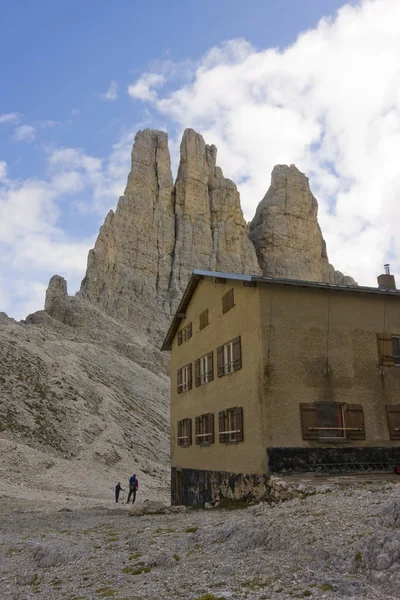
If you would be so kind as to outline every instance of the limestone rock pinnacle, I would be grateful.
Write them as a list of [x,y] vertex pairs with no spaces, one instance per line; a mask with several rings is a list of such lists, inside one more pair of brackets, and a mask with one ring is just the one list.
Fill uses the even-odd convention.
[[293,165],[276,165],[272,171],[271,184],[265,196],[258,206],[256,213],[250,225],[249,235],[255,247],[260,266],[264,275],[338,284],[356,285],[354,280],[338,271],[329,263],[326,247],[317,218],[318,210],[318,203],[310,190],[308,178]]

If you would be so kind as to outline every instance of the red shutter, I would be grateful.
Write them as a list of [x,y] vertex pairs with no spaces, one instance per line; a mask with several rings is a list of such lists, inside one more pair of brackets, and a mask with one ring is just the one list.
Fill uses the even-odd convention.
[[201,417],[196,417],[195,420],[195,442],[198,446],[201,442],[201,438],[197,436],[199,436],[201,427],[200,422],[201,424]]
[[213,352],[209,352],[207,356],[207,370],[208,380],[209,382],[213,380],[214,376],[213,363]]
[[195,362],[195,385],[196,387],[200,386],[201,382],[200,373],[200,359],[196,359]]
[[223,433],[220,433],[226,431],[226,411],[219,411],[219,442],[224,443],[225,443],[226,439],[227,439],[227,435]]
[[240,335],[232,340],[233,348],[233,370],[236,371],[242,368],[242,364],[241,341],[241,339]]
[[318,427],[316,407],[316,404],[312,403],[301,403],[300,405],[302,425],[303,439],[308,440],[318,440],[319,438],[318,429],[312,429]]
[[205,439],[210,443],[214,443],[214,414],[210,412],[207,416],[207,433],[211,433],[212,434]]
[[218,377],[220,377],[224,376],[224,346],[220,346],[217,350],[217,373]]
[[400,440],[400,405],[387,405],[386,408],[388,420],[390,439],[395,440]]
[[365,428],[363,410],[362,405],[358,404],[347,404],[345,407],[345,427],[351,429],[350,431],[346,431],[346,438],[352,440],[361,440],[365,439]]
[[178,346],[182,344],[182,330],[179,330],[177,336],[177,340]]
[[182,393],[182,369],[178,369],[177,374],[177,392],[178,394]]
[[243,409],[240,407],[234,409],[235,429],[239,431],[239,432],[235,434],[236,440],[238,442],[242,442],[244,438],[243,433]]

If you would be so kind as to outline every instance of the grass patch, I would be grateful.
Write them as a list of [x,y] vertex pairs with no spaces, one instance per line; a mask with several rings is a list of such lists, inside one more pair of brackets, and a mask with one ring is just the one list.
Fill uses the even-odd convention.
[[190,527],[185,530],[186,533],[194,533],[198,531],[199,527]]
[[173,559],[178,562],[180,560],[180,556],[177,554],[173,554]]
[[318,587],[319,590],[324,591],[333,591],[333,590],[332,586],[326,583],[324,583],[319,586]]
[[213,509],[216,510],[242,510],[248,508],[248,504],[246,501],[236,500],[227,498],[223,498],[219,503],[220,504]]
[[115,596],[117,593],[117,591],[112,589],[111,590],[108,586],[106,587],[99,588],[95,591],[100,595],[101,598],[106,598]]
[[213,594],[208,592],[208,593],[205,594],[197,599],[195,600],[225,600],[221,597],[218,597],[213,595]]
[[136,560],[142,556],[142,553],[140,552],[136,552],[130,555],[128,560]]
[[139,575],[143,573],[147,573],[151,571],[151,569],[150,567],[142,566],[140,567],[135,569],[131,567],[125,567],[122,572],[126,574],[135,575]]
[[362,553],[359,551],[358,550],[355,554],[355,560],[357,561],[361,561],[362,559]]

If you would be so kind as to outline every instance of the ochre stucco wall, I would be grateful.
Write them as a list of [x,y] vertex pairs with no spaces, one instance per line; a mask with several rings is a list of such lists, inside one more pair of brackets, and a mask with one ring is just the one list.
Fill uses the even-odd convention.
[[[226,471],[234,473],[265,473],[266,467],[265,445],[261,437],[262,431],[258,425],[264,419],[261,395],[262,371],[261,367],[260,312],[258,301],[259,296],[257,288],[244,287],[243,282],[228,281],[224,284],[215,282],[210,278],[205,278],[199,283],[180,328],[192,321],[193,333],[192,338],[178,346],[176,336],[173,342],[171,356],[171,448],[172,466],[214,471]],[[243,407],[244,441],[237,444],[224,444],[218,442],[218,411],[236,406]],[[217,347],[239,335],[241,336],[242,359],[242,369],[220,378],[217,375]],[[209,412],[214,413],[214,423],[215,443],[206,448],[195,444],[195,417]],[[195,387],[194,374],[194,361],[210,351],[214,351],[214,381]],[[193,443],[190,447],[184,448],[177,445],[177,421],[184,418],[192,418]],[[192,362],[193,374],[193,388],[188,391],[177,395],[177,369]],[[234,287],[235,306],[225,314],[222,313],[222,295]],[[209,325],[199,332],[199,315],[207,307],[209,311]]]
[[359,404],[363,405],[366,433],[366,440],[324,443],[323,446],[400,446],[399,442],[391,441],[389,437],[385,404],[400,404],[400,368],[395,367],[385,368],[383,378],[380,373],[377,343],[377,334],[383,334],[384,330],[393,335],[400,334],[400,298],[313,288],[277,285],[263,285],[259,287],[263,362],[263,394],[265,409],[265,419],[263,423],[263,447],[322,447],[320,441],[303,441],[299,403],[304,402],[332,401]]

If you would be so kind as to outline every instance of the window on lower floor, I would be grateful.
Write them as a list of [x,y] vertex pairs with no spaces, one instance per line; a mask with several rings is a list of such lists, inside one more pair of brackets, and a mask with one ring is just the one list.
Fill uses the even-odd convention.
[[303,435],[303,439],[308,440],[324,441],[333,440],[340,441],[365,439],[365,430],[363,410],[362,405],[357,404],[335,403],[301,403],[301,414]]
[[219,442],[224,443],[235,443],[242,442],[244,438],[243,435],[243,409],[240,407],[236,407],[228,409],[219,412]]
[[213,380],[213,351],[203,356],[195,361],[195,385],[197,386],[202,385],[209,382]]
[[390,405],[386,407],[390,438],[390,439],[395,440],[400,440],[400,405]]
[[239,370],[242,366],[241,339],[240,335],[232,340],[217,348],[217,356],[218,378]]
[[197,445],[207,446],[214,443],[214,414],[208,413],[195,418],[195,441]]
[[187,447],[192,444],[192,420],[188,418],[178,421],[177,434],[177,442],[178,446]]
[[192,387],[192,364],[190,363],[178,370],[177,375],[177,393],[181,393],[191,389]]

